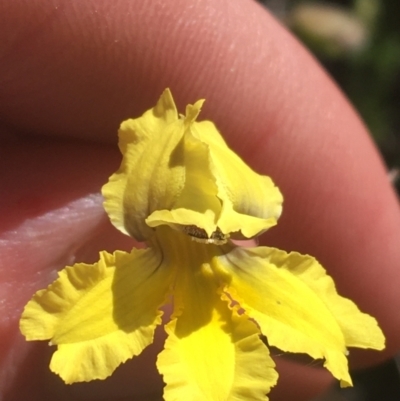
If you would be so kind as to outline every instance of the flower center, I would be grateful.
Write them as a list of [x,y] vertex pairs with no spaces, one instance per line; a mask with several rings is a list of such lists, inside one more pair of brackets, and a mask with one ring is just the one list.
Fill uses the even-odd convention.
[[213,232],[209,238],[205,230],[194,225],[186,225],[182,227],[182,231],[186,234],[190,236],[194,241],[201,243],[208,244],[221,245],[226,244],[229,238],[229,234],[223,234],[219,227]]

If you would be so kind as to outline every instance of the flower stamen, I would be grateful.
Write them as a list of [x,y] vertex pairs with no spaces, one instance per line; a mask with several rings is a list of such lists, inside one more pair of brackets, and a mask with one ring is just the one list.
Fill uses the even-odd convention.
[[214,232],[212,232],[210,238],[205,230],[194,225],[186,225],[182,227],[182,231],[186,234],[190,236],[192,240],[200,243],[207,244],[222,245],[226,244],[230,235],[222,233],[222,232],[218,226]]

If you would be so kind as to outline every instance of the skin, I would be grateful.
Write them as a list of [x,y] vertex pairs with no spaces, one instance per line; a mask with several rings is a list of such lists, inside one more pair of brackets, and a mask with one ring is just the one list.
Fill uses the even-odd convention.
[[[382,162],[361,121],[344,97],[316,62],[299,43],[262,8],[252,1],[177,0],[173,2],[130,0],[46,0],[14,1],[0,0],[0,139],[0,214],[0,390],[3,400],[123,400],[134,395],[136,400],[149,400],[161,393],[162,383],[154,368],[155,355],[162,346],[163,334],[157,334],[156,344],[135,360],[125,364],[107,381],[66,386],[47,369],[52,350],[44,343],[26,343],[18,330],[18,320],[23,307],[35,291],[44,287],[55,278],[56,271],[75,261],[95,262],[99,250],[130,249],[135,243],[112,228],[102,208],[99,190],[120,162],[116,132],[122,120],[140,115],[154,104],[165,87],[170,87],[182,113],[186,104],[206,97],[201,119],[213,119],[229,143],[256,171],[272,176],[285,196],[284,213],[277,227],[262,236],[261,243],[315,255],[334,278],[340,293],[354,300],[362,310],[376,317],[388,338],[385,352],[350,351],[350,363],[354,369],[376,364],[391,356],[399,348],[400,334],[399,297],[400,223],[398,202],[388,181]],[[281,383],[271,392],[271,400],[306,400],[323,390],[332,381],[329,374],[309,364],[302,366],[277,354],[276,359]]]

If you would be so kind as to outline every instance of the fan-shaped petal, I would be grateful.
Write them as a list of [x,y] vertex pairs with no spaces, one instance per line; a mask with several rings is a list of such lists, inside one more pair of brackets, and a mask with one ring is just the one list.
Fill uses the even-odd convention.
[[46,289],[37,292],[25,308],[20,323],[21,330],[28,340],[40,340],[49,339],[51,343],[57,345],[58,349],[53,355],[50,367],[53,371],[61,376],[66,383],[103,379],[111,374],[119,364],[136,355],[140,354],[143,349],[152,342],[155,328],[160,322],[162,313],[158,309],[165,301],[171,282],[172,271],[162,264],[162,257],[152,249],[135,250],[130,253],[116,252],[112,255],[102,251],[99,263],[91,265],[81,263],[64,269],[59,274],[59,278]]
[[193,276],[178,281],[176,290],[178,301],[183,303],[178,306],[179,316],[174,318],[166,327],[168,335],[164,351],[159,355],[157,365],[167,384],[164,395],[166,401],[184,400],[201,401],[266,401],[266,395],[275,384],[278,376],[274,368],[274,364],[265,345],[260,340],[258,327],[245,316],[239,316],[236,311],[229,308],[227,302],[220,299],[214,279],[206,273],[206,267]]
[[[343,386],[351,384],[347,363],[347,346],[357,346],[381,349],[384,343],[383,336],[374,318],[360,312],[352,302],[339,296],[336,291],[332,280],[314,258],[294,253],[290,254],[271,248],[260,247],[256,248],[237,248],[223,256],[214,258],[214,266],[227,283],[226,291],[245,309],[247,315],[255,319],[262,331],[267,337],[269,344],[289,352],[307,353],[314,358],[325,358],[325,365],[335,377],[341,380]],[[361,322],[363,327],[357,327]]]

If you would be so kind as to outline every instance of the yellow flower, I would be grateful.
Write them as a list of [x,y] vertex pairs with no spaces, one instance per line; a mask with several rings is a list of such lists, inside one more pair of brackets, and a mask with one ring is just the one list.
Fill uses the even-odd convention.
[[241,248],[230,239],[255,237],[275,224],[281,212],[282,196],[269,177],[257,175],[228,147],[213,124],[208,121],[196,122],[203,101],[187,106],[185,117],[178,115],[171,93],[166,89],[155,107],[137,119],[124,121],[121,126],[119,147],[123,155],[121,167],[103,188],[104,206],[113,224],[124,233],[147,243],[148,248],[129,252],[101,253],[99,262],[92,265],[80,263],[62,270],[57,280],[44,290],[38,291],[26,306],[19,327],[28,340],[48,340],[58,347],[51,360],[50,369],[68,383],[107,378],[122,363],[138,354],[153,341],[154,330],[161,322],[160,306],[173,301],[173,314],[165,329],[168,335],[164,349],[158,357],[157,366],[166,383],[164,397],[166,401],[181,400],[215,401],[234,400],[263,400],[278,378],[267,347],[259,337],[262,333],[271,345],[284,351],[306,353],[316,359],[325,359],[324,364],[344,386],[351,385],[346,356],[348,347],[383,349],[384,337],[374,318],[360,312],[353,302],[338,295],[332,280],[314,258],[267,247]]

